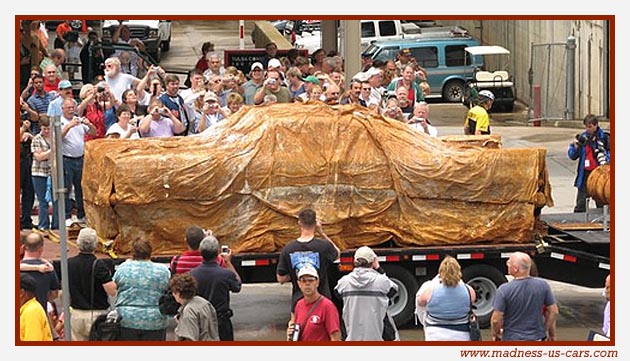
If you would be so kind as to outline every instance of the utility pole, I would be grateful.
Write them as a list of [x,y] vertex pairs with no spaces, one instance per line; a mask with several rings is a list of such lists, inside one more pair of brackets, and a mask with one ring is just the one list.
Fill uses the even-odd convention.
[[61,252],[60,256],[63,312],[65,316],[64,325],[65,341],[71,341],[71,326],[70,299],[68,275],[67,242],[67,229],[65,223],[65,208],[66,190],[64,182],[63,156],[62,151],[61,121],[60,116],[53,116],[53,147],[54,151],[53,172],[57,176],[53,178],[53,197],[55,197],[58,203],[58,212]]

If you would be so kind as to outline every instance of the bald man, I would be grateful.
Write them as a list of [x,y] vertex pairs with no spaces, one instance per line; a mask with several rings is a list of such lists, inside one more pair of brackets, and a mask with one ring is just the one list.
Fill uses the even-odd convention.
[[[548,340],[552,341],[556,339],[556,324],[558,309],[554,296],[548,283],[543,279],[530,276],[531,258],[526,253],[516,252],[511,255],[506,263],[509,275],[513,276],[513,281],[500,285],[493,303],[494,310],[491,319],[492,337],[494,341],[537,341]],[[541,313],[544,305],[548,306],[545,314]]]

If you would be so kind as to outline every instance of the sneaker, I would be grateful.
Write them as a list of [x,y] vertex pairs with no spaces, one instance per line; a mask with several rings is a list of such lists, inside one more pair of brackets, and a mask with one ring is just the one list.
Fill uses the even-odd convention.
[[71,227],[73,225],[74,221],[70,218],[71,219],[66,219],[65,222],[65,226],[67,227]]

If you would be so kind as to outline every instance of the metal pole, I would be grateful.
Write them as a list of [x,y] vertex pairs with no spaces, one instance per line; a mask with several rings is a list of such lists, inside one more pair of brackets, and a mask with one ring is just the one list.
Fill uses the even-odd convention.
[[65,223],[65,196],[66,190],[64,180],[61,128],[61,121],[59,116],[53,116],[53,144],[55,151],[55,162],[52,164],[56,171],[56,181],[53,185],[54,194],[57,198],[61,253],[60,257],[62,289],[62,298],[64,317],[64,326],[65,340],[71,341],[71,326],[70,299],[68,275],[67,246],[67,231]]
[[567,119],[574,119],[574,113],[575,79],[575,60],[576,38],[573,36],[568,36],[566,45],[567,51],[567,67],[566,71],[567,75],[566,91],[567,89],[566,100],[567,107],[566,112]]
[[530,66],[528,72],[529,94],[529,101],[527,115],[528,113],[528,121],[532,119],[533,117],[532,111],[533,93],[534,74],[533,70],[534,54],[535,47],[533,43],[533,41],[530,45]]

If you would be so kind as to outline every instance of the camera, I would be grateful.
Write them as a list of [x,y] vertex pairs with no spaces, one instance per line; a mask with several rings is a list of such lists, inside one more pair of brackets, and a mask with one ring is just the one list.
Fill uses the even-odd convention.
[[269,78],[268,81],[269,84],[276,84],[277,80],[278,79],[273,78]]
[[299,341],[300,331],[300,324],[296,323],[294,323],[292,327],[293,327],[293,330],[291,334],[290,339],[292,341]]
[[222,245],[221,248],[221,253],[225,254],[229,253],[229,246],[227,245]]
[[575,138],[579,147],[585,146],[588,141],[588,137],[586,134],[582,134],[578,133],[579,134],[576,134]]
[[103,93],[105,90],[105,88],[101,86],[98,86],[97,88],[97,92],[99,93]]

